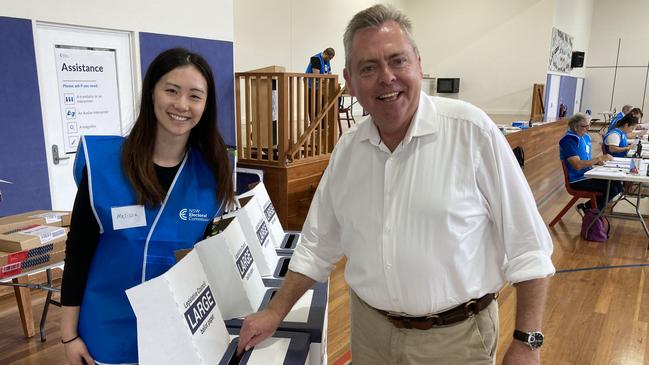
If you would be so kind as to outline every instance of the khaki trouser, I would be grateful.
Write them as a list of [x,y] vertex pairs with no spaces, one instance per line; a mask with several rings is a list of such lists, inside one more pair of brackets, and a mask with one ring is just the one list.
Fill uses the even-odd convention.
[[429,330],[407,329],[399,329],[393,326],[387,318],[365,303],[350,289],[351,309],[351,335],[352,361],[353,365],[406,364],[487,364],[491,365],[495,363],[498,334],[498,306],[496,300],[477,315],[464,321],[447,326],[434,327]]

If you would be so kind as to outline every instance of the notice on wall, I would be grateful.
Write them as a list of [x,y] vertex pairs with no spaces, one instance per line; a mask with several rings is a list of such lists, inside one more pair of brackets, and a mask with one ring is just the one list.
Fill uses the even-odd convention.
[[62,116],[64,145],[66,154],[76,152],[81,136],[86,134],[99,135],[121,135],[121,126],[115,50],[73,47],[57,45],[55,49],[60,106]]

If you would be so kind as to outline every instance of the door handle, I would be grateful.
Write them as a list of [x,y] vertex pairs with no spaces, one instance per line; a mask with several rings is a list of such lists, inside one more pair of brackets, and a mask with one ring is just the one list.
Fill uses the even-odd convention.
[[53,163],[56,165],[58,165],[60,161],[67,160],[71,158],[69,157],[60,157],[59,154],[59,150],[57,145],[52,145],[52,149]]

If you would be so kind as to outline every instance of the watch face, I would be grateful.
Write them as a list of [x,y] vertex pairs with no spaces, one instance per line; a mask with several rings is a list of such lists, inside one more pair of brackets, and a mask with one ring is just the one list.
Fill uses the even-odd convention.
[[531,332],[530,334],[529,332],[528,343],[532,348],[539,348],[543,345],[544,339],[544,335],[540,332]]

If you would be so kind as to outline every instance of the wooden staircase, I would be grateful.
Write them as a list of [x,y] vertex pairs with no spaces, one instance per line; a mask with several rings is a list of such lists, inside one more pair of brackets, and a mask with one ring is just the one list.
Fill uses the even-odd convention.
[[281,72],[282,68],[273,67],[235,74],[236,121],[237,129],[237,166],[263,170],[265,184],[283,227],[290,229],[301,229],[312,199],[338,137],[338,99],[342,93],[338,84],[338,76]]

